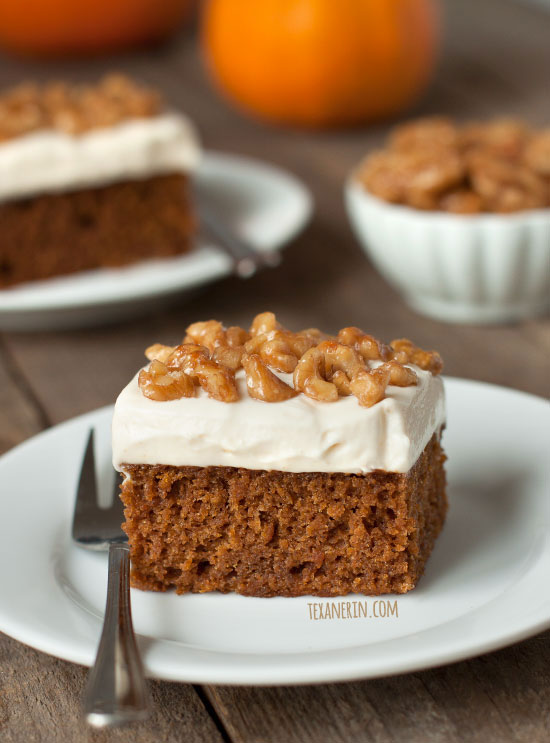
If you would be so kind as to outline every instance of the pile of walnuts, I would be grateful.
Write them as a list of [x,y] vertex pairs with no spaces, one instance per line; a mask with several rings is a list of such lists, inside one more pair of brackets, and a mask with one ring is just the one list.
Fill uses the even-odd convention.
[[24,83],[6,91],[0,97],[0,141],[24,135],[38,130],[53,129],[73,135],[92,129],[111,126],[128,119],[148,117],[158,114],[162,108],[161,100],[157,93],[140,85],[124,75],[112,74],[104,77],[96,85],[70,85],[60,82],[53,82],[40,86],[33,83]]
[[474,214],[484,212],[505,213],[550,206],[550,129],[534,130],[521,121],[510,119],[499,119],[483,123],[467,123],[460,126],[444,116],[416,120],[395,128],[390,135],[387,147],[368,156],[361,167],[359,178],[368,191],[386,201],[425,210],[439,210],[461,214]]
[[[442,360],[437,352],[422,350],[406,339],[397,339],[386,345],[355,327],[344,328],[335,336],[329,336],[314,328],[293,332],[281,326],[272,312],[264,312],[255,317],[248,331],[236,326],[225,328],[216,320],[194,323],[188,327],[182,344],[172,347],[156,343],[145,350],[151,364],[139,373],[138,384],[144,396],[159,402],[195,396],[197,386],[202,387],[211,398],[225,402],[235,402],[240,398],[234,375],[240,368],[244,370],[248,394],[253,398],[266,402],[281,402],[302,393],[315,400],[332,403],[342,396],[354,395],[362,406],[369,407],[384,399],[387,385],[405,386],[417,385],[417,374],[406,364],[413,364],[436,375],[442,371]],[[293,375],[293,387],[286,383],[272,370]],[[374,367],[368,362],[378,362]]]

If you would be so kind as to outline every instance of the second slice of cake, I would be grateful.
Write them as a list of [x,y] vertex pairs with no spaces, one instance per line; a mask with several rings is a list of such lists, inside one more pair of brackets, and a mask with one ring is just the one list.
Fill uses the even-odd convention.
[[199,160],[200,150],[193,126],[183,114],[165,109],[157,93],[119,75],[109,75],[93,86],[52,83],[44,85],[24,84],[0,94],[0,288],[92,269],[121,266],[146,259],[176,256],[191,250],[195,224],[188,179]]
[[387,346],[356,328],[345,328],[333,338],[312,328],[295,334],[281,327],[270,312],[256,316],[249,331],[211,321],[192,325],[180,347],[152,346],[146,351],[152,362],[129,383],[117,400],[113,424],[113,464],[125,474],[122,493],[131,552],[133,586],[155,590],[175,588],[177,592],[232,591],[251,596],[275,596],[403,593],[416,586],[445,518],[446,508],[444,458],[440,440],[445,418],[443,385],[438,375],[442,362],[436,353],[425,352],[402,338]]

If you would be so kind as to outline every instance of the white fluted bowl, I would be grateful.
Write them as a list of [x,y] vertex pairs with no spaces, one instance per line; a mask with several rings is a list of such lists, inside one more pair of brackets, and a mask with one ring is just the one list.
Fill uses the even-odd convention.
[[356,235],[365,252],[383,277],[401,293],[408,304],[420,313],[448,322],[493,323],[512,321],[546,312],[550,307],[550,209],[533,210],[506,215],[488,214],[466,216],[437,212],[427,212],[383,201],[368,193],[352,174],[346,183],[345,196],[347,211]]

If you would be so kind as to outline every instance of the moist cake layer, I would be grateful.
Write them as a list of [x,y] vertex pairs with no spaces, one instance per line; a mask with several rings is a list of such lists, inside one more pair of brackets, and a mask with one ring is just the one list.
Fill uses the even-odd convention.
[[433,436],[414,466],[405,475],[375,471],[368,474],[271,472],[225,467],[184,467],[124,464],[128,475],[122,487],[126,521],[124,528],[131,544],[132,586],[157,591],[175,588],[177,592],[233,591],[250,596],[342,595],[353,592],[366,594],[403,593],[415,587],[443,523],[446,511],[444,459],[437,434]]
[[2,234],[2,249],[0,253],[0,288],[27,281],[44,279],[102,267],[115,267],[141,260],[178,255],[191,249],[194,226],[194,217],[189,205],[187,177],[180,174],[153,177],[146,180],[112,184],[102,188],[88,189],[53,195],[43,195],[15,202],[0,203],[0,230]]
[[[362,407],[354,396],[342,397],[331,403],[320,402],[302,394],[282,402],[266,403],[249,397],[246,392],[246,382],[242,369],[235,374],[241,397],[238,402],[228,404],[209,398],[204,390],[199,389],[196,397],[160,402],[149,399],[142,394],[136,376],[121,393],[116,403],[113,424],[113,463],[119,471],[128,464],[209,467],[229,467],[290,472],[326,472],[365,473],[375,470],[404,473],[413,466],[433,434],[439,431],[445,419],[444,391],[441,378],[410,364],[419,380],[415,386],[404,387],[388,386],[385,399],[370,408]],[[280,378],[290,383],[293,375],[276,372]]]
[[106,185],[114,182],[148,178],[155,175],[190,172],[195,169],[200,157],[198,138],[190,121],[183,114],[168,113],[146,118],[124,121],[111,126],[72,135],[55,130],[44,130],[17,137],[0,143],[0,201],[15,200],[46,192],[60,192]]

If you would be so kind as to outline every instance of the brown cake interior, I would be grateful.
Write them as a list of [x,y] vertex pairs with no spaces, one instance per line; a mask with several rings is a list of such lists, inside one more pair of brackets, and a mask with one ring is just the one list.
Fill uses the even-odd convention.
[[120,266],[149,258],[159,258],[177,255],[190,250],[194,223],[190,202],[188,179],[185,175],[171,174],[64,193],[49,194],[0,204],[0,232],[2,236],[0,252],[0,288],[26,281],[45,279],[84,270]]
[[175,587],[176,593],[218,591],[265,597],[306,595],[335,596],[350,593],[375,594],[407,592],[416,585],[444,521],[447,505],[445,493],[444,455],[437,435],[433,436],[414,466],[405,475],[378,471],[363,475],[336,473],[293,473],[225,467],[182,467],[153,465],[123,465],[129,476],[121,488],[132,559],[132,586],[161,591]]

